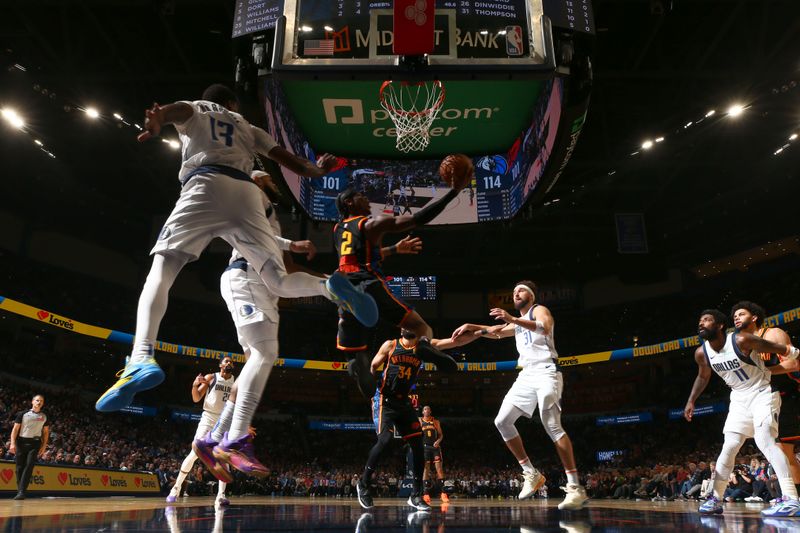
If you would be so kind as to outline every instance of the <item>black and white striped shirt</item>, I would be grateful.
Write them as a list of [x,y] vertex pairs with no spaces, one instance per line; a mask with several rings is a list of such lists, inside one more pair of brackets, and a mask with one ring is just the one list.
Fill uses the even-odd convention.
[[21,426],[19,434],[19,437],[31,439],[41,439],[44,426],[49,426],[50,422],[48,416],[43,412],[36,413],[31,409],[26,412],[22,411],[17,414],[15,418],[15,423],[19,423]]

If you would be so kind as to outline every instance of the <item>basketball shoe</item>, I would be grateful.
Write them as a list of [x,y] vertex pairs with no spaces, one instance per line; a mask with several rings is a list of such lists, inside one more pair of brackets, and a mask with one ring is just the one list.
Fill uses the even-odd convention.
[[247,434],[233,441],[228,440],[228,433],[226,432],[221,442],[213,448],[213,455],[219,462],[227,464],[245,474],[260,477],[264,477],[268,475],[269,471],[255,456],[252,442],[253,438],[251,434]]
[[377,305],[371,296],[360,291],[350,282],[348,278],[339,272],[334,272],[325,282],[326,287],[330,294],[334,297],[333,301],[355,316],[357,320],[367,327],[372,327],[377,323],[379,315]]
[[522,474],[524,481],[522,489],[518,496],[518,499],[523,500],[532,497],[536,491],[540,489],[545,483],[546,479],[539,471],[534,469],[532,473],[523,472]]
[[154,388],[165,380],[165,374],[152,356],[141,362],[133,363],[128,360],[124,369],[117,373],[118,380],[98,399],[95,406],[97,411],[104,412],[113,412],[118,411],[130,405],[136,393]]

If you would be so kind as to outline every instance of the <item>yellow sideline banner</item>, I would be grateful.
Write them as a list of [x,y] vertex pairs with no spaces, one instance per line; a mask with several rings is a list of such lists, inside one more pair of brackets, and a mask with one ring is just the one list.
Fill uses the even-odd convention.
[[[155,473],[129,472],[101,469],[83,468],[46,464],[36,464],[34,468],[28,488],[28,492],[35,492],[62,494],[66,495],[72,493],[93,493],[139,495],[157,495],[161,492],[159,482]],[[0,461],[0,492],[10,491],[17,492],[18,488],[15,474],[16,464],[8,461]]]
[[[133,344],[133,335],[118,331],[82,323],[57,314],[0,296],[0,309],[12,313],[73,332],[123,344]],[[629,360],[638,357],[656,355],[700,346],[699,336],[693,336],[665,341],[657,344],[609,350],[587,354],[559,357],[558,364],[564,367],[613,361]],[[236,363],[245,363],[244,354],[156,341],[155,350],[190,357],[209,359],[219,359],[230,356]],[[332,361],[321,361],[300,359],[278,358],[275,363],[276,367],[313,370],[340,371],[347,370],[347,363]],[[460,371],[477,372],[512,371],[516,369],[516,360],[491,362],[463,362],[458,364]],[[765,318],[764,322],[767,327],[777,327],[800,319],[800,306]],[[425,370],[431,370],[433,365],[426,363]]]

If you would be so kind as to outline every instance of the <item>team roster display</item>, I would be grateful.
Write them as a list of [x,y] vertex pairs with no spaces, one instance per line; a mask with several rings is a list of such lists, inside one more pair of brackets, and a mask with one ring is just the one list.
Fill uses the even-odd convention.
[[436,276],[389,276],[387,279],[387,284],[394,295],[404,300],[436,300],[437,296],[437,283]]

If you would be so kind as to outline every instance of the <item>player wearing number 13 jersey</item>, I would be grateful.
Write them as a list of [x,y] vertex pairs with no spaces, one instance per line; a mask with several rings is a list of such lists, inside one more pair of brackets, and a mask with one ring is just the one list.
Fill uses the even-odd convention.
[[788,460],[776,443],[778,435],[778,415],[780,408],[780,396],[773,393],[771,386],[771,375],[759,353],[777,353],[796,360],[799,351],[793,347],[773,342],[743,331],[725,334],[726,316],[718,310],[710,309],[702,312],[699,320],[698,333],[703,343],[695,352],[695,360],[699,369],[683,414],[688,421],[692,420],[696,400],[706,387],[713,371],[719,375],[731,389],[729,412],[723,429],[724,437],[723,447],[717,460],[713,496],[701,505],[699,512],[703,514],[719,514],[723,511],[721,503],[736,456],[747,438],[754,438],[756,444],[775,470],[783,496],[774,506],[762,511],[762,515],[772,517],[786,517],[800,514],[797,491],[792,481]]
[[251,178],[254,154],[261,153],[300,175],[320,178],[334,165],[335,157],[322,156],[318,165],[294,155],[278,145],[265,131],[250,124],[237,112],[239,104],[235,92],[221,85],[213,85],[204,92],[202,101],[178,102],[164,106],[155,105],[146,111],[145,130],[139,137],[140,142],[159,135],[163,126],[174,125],[180,135],[182,147],[182,163],[179,175],[182,188],[175,206],[162,229],[152,252],[153,262],[139,300],[134,344],[130,359],[117,382],[97,400],[96,409],[100,411],[116,411],[129,405],[136,393],[156,386],[164,380],[164,373],[155,361],[154,348],[160,323],[167,309],[169,290],[185,264],[198,258],[211,240],[219,236],[239,251],[274,296],[291,298],[320,295],[336,301],[366,325],[377,323],[377,309],[371,297],[357,291],[343,275],[335,273],[327,281],[302,272],[287,274],[283,263],[281,250],[265,214],[261,193]]

